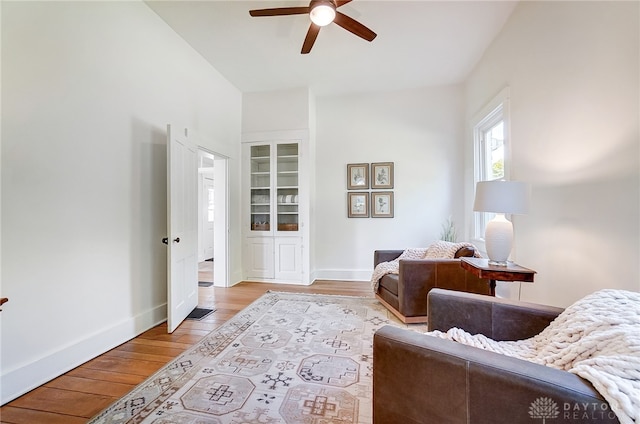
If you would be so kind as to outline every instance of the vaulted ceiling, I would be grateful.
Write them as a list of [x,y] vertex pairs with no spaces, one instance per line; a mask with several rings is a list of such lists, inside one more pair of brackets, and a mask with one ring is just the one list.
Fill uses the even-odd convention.
[[251,17],[248,10],[275,7],[308,6],[307,0],[159,1],[150,0],[147,4],[227,79],[243,92],[309,87],[319,95],[353,92],[399,90],[427,86],[455,84],[463,82],[492,41],[500,31],[517,3],[513,1],[453,1],[355,0],[338,8],[341,12],[359,21],[377,33],[377,38],[369,43],[333,23],[322,28],[310,54],[302,55],[300,51],[310,22],[307,15],[264,17]]

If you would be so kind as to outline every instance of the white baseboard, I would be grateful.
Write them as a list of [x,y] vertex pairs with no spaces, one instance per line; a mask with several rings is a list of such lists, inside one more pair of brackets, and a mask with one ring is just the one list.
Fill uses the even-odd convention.
[[352,281],[358,281],[369,282],[371,278],[372,270],[341,270],[315,270],[310,273],[309,281],[307,282],[280,280],[265,279],[257,278],[244,278],[236,280],[231,286],[233,286],[243,281],[274,283],[288,284],[305,285],[310,285],[317,280],[329,280]]
[[3,405],[82,364],[137,336],[147,330],[165,321],[167,316],[167,307],[166,303],[154,308],[73,343],[55,352],[47,354],[36,360],[3,373],[0,377],[1,383],[1,392],[0,405]]
[[272,284],[291,285],[308,286],[312,283],[309,283],[297,280],[278,279],[262,278],[258,278],[248,277],[241,281],[251,282],[264,283]]
[[371,269],[320,269],[313,272],[313,280],[332,280],[355,281],[370,281],[373,270]]

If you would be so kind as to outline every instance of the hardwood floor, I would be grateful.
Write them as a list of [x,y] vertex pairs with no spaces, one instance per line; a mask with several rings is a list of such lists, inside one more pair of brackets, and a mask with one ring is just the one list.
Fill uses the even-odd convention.
[[175,332],[169,335],[165,324],[158,325],[135,338],[41,386],[0,408],[0,422],[16,424],[76,424],[85,423],[92,417],[132,389],[172,359],[194,344],[263,294],[268,290],[277,291],[364,296],[374,297],[367,282],[317,281],[310,286],[242,282],[231,288],[199,287],[199,307],[216,308],[215,312],[200,321],[188,320],[181,324]]

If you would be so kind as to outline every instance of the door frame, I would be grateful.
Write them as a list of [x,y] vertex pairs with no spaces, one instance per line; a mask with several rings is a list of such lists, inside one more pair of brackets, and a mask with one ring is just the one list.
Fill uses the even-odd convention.
[[196,149],[208,154],[213,155],[214,161],[214,252],[214,277],[213,279],[215,287],[230,287],[229,274],[229,190],[228,165],[229,157],[215,152],[199,144]]

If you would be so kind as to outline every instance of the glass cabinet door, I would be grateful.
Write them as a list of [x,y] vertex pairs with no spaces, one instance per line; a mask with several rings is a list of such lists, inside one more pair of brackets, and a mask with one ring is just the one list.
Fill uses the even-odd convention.
[[276,164],[277,169],[276,180],[276,188],[277,194],[276,198],[277,208],[277,231],[298,231],[299,207],[299,191],[298,166],[299,162],[298,151],[298,143],[282,143],[277,145]]
[[251,194],[251,212],[250,223],[252,231],[269,231],[271,218],[271,145],[257,145],[250,148],[251,184],[250,190]]

